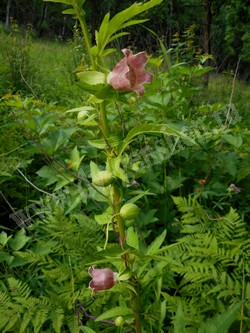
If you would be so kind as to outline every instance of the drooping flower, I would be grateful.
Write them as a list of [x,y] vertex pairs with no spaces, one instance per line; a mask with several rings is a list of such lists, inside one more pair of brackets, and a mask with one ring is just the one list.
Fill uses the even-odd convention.
[[92,278],[92,279],[89,284],[89,288],[92,288],[95,295],[98,291],[103,290],[107,290],[111,288],[116,284],[117,278],[117,273],[113,272],[112,270],[107,268],[101,269],[97,269],[96,270],[94,266],[90,266],[92,267],[89,267],[88,272]]
[[117,63],[115,67],[112,72],[108,76],[108,82],[115,90],[122,91],[136,91],[141,97],[144,93],[144,89],[143,84],[150,83],[153,77],[149,72],[145,71],[144,67],[147,62],[147,57],[144,51],[136,54],[134,54],[128,49],[123,49],[122,52],[124,53],[125,57]]

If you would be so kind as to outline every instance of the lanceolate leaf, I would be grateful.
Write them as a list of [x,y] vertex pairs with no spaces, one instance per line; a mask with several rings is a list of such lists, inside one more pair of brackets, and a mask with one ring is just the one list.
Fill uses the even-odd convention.
[[72,0],[44,0],[42,1],[48,2],[63,3],[63,4],[72,5]]
[[153,125],[142,125],[134,128],[129,132],[127,136],[124,140],[118,151],[118,154],[122,154],[125,149],[135,138],[137,136],[140,134],[164,134],[174,136],[179,138],[183,140],[187,143],[188,146],[193,145],[198,146],[198,145],[193,139],[189,137],[185,134],[167,125],[155,124]]
[[65,10],[61,13],[63,14],[72,15],[76,15],[77,14],[75,10],[76,9],[71,8],[66,10]]
[[175,318],[174,323],[174,333],[185,333],[185,324],[184,315],[181,302],[180,302],[178,306],[178,307]]
[[[159,4],[163,1],[161,0],[151,0],[146,3],[136,3],[124,10],[117,14],[109,21],[110,16],[109,13],[105,16],[101,25],[98,33],[96,33],[96,43],[99,51],[99,55],[102,55],[102,53],[109,42],[114,39],[112,36],[122,29],[128,26],[141,23],[146,21],[145,19],[141,20],[128,21],[133,17]],[[118,33],[117,37],[120,35]]]
[[[60,3],[68,5],[74,6],[74,4],[80,8],[81,8],[85,1],[86,0],[44,0],[42,1],[49,2]],[[68,12],[66,13],[66,11],[62,13],[66,14],[75,14],[73,11],[72,13]]]
[[81,328],[84,333],[97,333],[94,331],[90,328],[86,326],[82,326]]
[[165,239],[166,235],[166,230],[164,230],[149,246],[146,252],[146,255],[152,255],[156,253],[160,248]]
[[97,321],[103,320],[111,318],[118,316],[133,315],[133,313],[132,309],[125,307],[116,307],[114,308],[109,310],[105,312],[96,318],[96,322]]

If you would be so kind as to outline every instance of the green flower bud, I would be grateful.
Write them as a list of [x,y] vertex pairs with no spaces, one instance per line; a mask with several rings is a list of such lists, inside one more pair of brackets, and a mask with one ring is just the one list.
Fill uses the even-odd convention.
[[120,214],[123,219],[128,220],[133,220],[137,217],[139,213],[139,209],[137,205],[133,203],[128,203],[124,205],[123,205],[120,211]]
[[114,177],[112,172],[108,171],[99,171],[93,178],[92,180],[95,185],[101,187],[105,187],[109,185],[114,181]]
[[116,326],[121,327],[123,325],[124,321],[124,320],[122,316],[118,316],[115,320],[115,322]]

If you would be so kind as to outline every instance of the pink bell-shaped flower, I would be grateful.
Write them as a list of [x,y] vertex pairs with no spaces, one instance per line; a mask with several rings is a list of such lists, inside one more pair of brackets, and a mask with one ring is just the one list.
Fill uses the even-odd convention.
[[134,55],[129,49],[123,49],[122,51],[126,57],[119,61],[113,70],[108,76],[108,82],[115,90],[122,91],[136,91],[141,97],[144,93],[144,89],[143,84],[149,83],[152,81],[153,75],[148,72],[144,69],[147,59],[145,52],[141,52]]
[[92,279],[89,284],[89,288],[92,288],[95,295],[98,291],[103,290],[107,290],[113,287],[115,284],[117,280],[117,273],[113,272],[112,270],[107,268],[101,269],[95,269],[94,266],[90,266],[92,267],[89,267],[88,272],[92,278]]

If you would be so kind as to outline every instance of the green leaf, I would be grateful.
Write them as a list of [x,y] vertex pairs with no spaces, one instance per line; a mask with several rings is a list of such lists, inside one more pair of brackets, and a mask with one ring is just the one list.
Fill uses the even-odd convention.
[[46,138],[42,143],[43,148],[45,149],[48,154],[52,154],[57,151],[60,147],[67,143],[69,139],[77,130],[77,128],[71,128],[61,128],[55,132],[50,135],[50,137]]
[[141,270],[140,269],[138,273],[140,274],[144,271],[146,271],[146,273],[143,278],[141,282],[145,285],[146,284],[154,283],[161,277],[163,273],[163,269],[167,266],[168,266],[168,262],[165,262],[161,261],[159,262],[151,268],[150,268],[147,266],[143,266]]
[[71,8],[73,9],[68,9],[63,11],[62,14],[73,15],[77,15],[76,11],[74,10],[76,9]]
[[42,178],[47,179],[45,185],[50,185],[58,181],[57,174],[58,176],[58,172],[53,168],[48,166],[44,166],[35,173],[39,174],[37,175]]
[[49,2],[62,3],[68,5],[72,5],[72,0],[44,0],[42,1]]
[[70,174],[65,172],[63,172],[59,174],[58,173],[57,178],[58,179],[54,190],[55,191],[56,191],[60,189],[66,185],[73,182],[75,177]]
[[80,157],[80,154],[77,148],[77,146],[75,146],[75,148],[71,151],[70,160],[66,160],[67,163],[70,163],[70,168],[71,166],[72,170],[77,171],[79,168],[83,158],[85,157],[83,156]]
[[243,141],[241,135],[239,135],[235,136],[230,134],[226,134],[222,135],[223,142],[224,141],[236,147],[237,148],[238,148],[242,145]]
[[162,124],[154,124],[152,125],[141,125],[130,130],[127,136],[123,141],[122,145],[120,146],[118,150],[118,154],[122,154],[127,146],[140,134],[162,134],[175,136],[184,140],[189,146],[192,145],[198,146],[198,145],[194,140],[183,133],[167,125]]
[[3,231],[2,231],[0,235],[0,244],[4,246],[8,241],[9,238],[11,238],[11,236],[8,237],[7,233]]
[[185,322],[184,315],[181,302],[180,302],[178,306],[178,307],[174,321],[174,333],[185,333]]
[[[129,34],[130,33],[124,32],[120,32],[122,33],[118,33],[111,37],[108,42],[109,43],[114,40],[118,38]],[[107,54],[106,49],[102,54],[103,57],[105,53],[106,56]]]
[[121,157],[119,156],[111,159],[110,162],[112,166],[112,171],[115,177],[119,178],[125,182],[128,183],[129,181],[126,173],[120,166],[121,161]]
[[29,330],[26,330],[28,325],[30,321],[31,321],[34,314],[34,309],[28,309],[30,310],[26,312],[22,318],[20,329],[20,333],[25,333],[25,330],[26,332]]
[[243,302],[239,302],[235,304],[230,308],[221,314],[211,319],[204,324],[199,328],[198,333],[226,333],[230,327],[237,317],[238,312]]
[[127,234],[126,241],[128,245],[138,250],[139,250],[139,242],[138,235],[134,229],[133,227],[129,227],[127,230]]
[[94,216],[95,221],[99,224],[102,225],[109,224],[111,222],[112,218],[112,208],[110,207],[108,207],[106,211],[104,213],[97,215]]
[[121,29],[124,29],[126,27],[139,24],[143,23],[149,20],[147,19],[142,19],[138,20],[132,20],[123,24],[121,27]]
[[4,261],[8,263],[10,265],[14,258],[14,256],[11,256],[9,253],[2,251],[0,253],[0,263],[4,262]]
[[[103,58],[104,57],[112,53],[116,52],[116,49],[112,48],[110,48],[105,50],[104,50],[102,54]],[[127,33],[122,33],[125,35],[127,35]]]
[[116,37],[112,36],[117,32],[125,27],[140,23],[145,22],[145,20],[140,20],[128,21],[133,17],[159,4],[163,1],[161,0],[151,0],[145,3],[136,3],[124,10],[117,14],[109,21],[110,15],[106,14],[101,25],[98,33],[96,33],[96,42],[99,56],[103,56],[103,52],[107,44],[112,40],[119,37],[118,33]]
[[98,166],[95,162],[91,161],[90,164],[90,171],[92,180],[94,178],[95,178],[96,175],[100,170]]
[[85,333],[97,333],[90,328],[86,326],[82,326],[81,328],[80,326],[81,331],[83,331]]
[[190,68],[190,75],[193,77],[197,77],[202,75],[208,72],[213,71],[214,71],[214,68],[210,66],[210,67],[208,66],[204,67],[200,65],[193,67]]
[[146,254],[147,255],[154,255],[160,248],[165,239],[166,235],[166,230],[164,230],[149,246],[147,249]]
[[173,175],[171,176],[167,176],[166,179],[167,185],[167,189],[168,191],[172,191],[182,186],[184,181],[189,178],[185,177],[184,177]]
[[89,85],[105,84],[106,82],[106,74],[101,72],[95,71],[90,71],[86,72],[81,72],[77,74],[78,77],[80,81],[84,82]]
[[75,108],[65,111],[66,113],[79,112],[83,112],[83,111],[87,113],[89,111],[94,111],[95,109],[94,107],[90,106],[81,106],[83,107],[79,107]]
[[15,237],[10,239],[8,243],[13,250],[16,251],[20,250],[25,244],[29,241],[30,237],[27,237],[24,229],[23,229],[19,231],[15,234]]
[[44,0],[42,1],[49,2],[53,2],[64,3],[66,5],[72,5],[72,0]]
[[53,313],[53,322],[52,326],[56,333],[58,333],[62,332],[62,328],[64,319],[64,310],[60,308],[56,308],[52,313]]
[[98,118],[96,114],[89,115],[84,111],[81,112],[79,112],[77,118],[77,124],[84,126],[92,127],[94,126],[98,126],[98,122],[94,119]]
[[132,309],[125,307],[116,307],[114,308],[109,310],[103,313],[99,316],[97,317],[95,321],[105,320],[111,318],[118,316],[134,315]]

